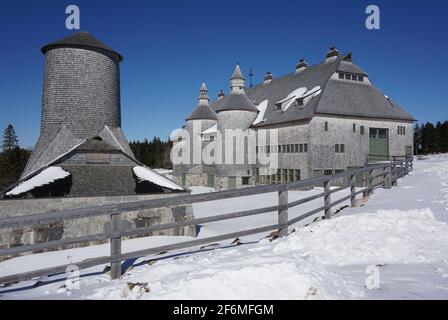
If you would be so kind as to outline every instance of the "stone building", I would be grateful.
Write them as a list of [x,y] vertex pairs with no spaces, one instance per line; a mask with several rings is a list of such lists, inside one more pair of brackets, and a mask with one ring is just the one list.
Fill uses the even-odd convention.
[[[326,53],[324,61],[310,67],[304,59],[300,60],[292,73],[276,78],[269,72],[265,75],[262,83],[246,89],[244,79],[238,64],[230,80],[230,94],[226,97],[222,90],[214,103],[210,106],[207,98],[198,107],[194,114],[199,114],[193,121],[201,121],[201,132],[191,131],[191,116],[187,121],[186,128],[192,136],[191,140],[200,140],[203,148],[210,144],[225,143],[224,129],[248,129],[259,133],[261,129],[276,130],[278,137],[275,143],[261,144],[257,139],[256,154],[263,153],[276,156],[278,160],[277,166],[274,170],[259,163],[224,165],[218,161],[214,164],[179,164],[174,167],[174,178],[180,184],[186,186],[199,185],[213,187],[222,190],[269,183],[290,182],[322,175],[329,175],[353,168],[365,166],[368,161],[389,159],[394,156],[408,156],[413,154],[413,123],[415,119],[375,87],[367,74],[353,62],[351,53],[343,55],[334,47]],[[237,153],[234,148],[230,157],[234,157]],[[220,152],[225,156],[226,150],[222,147]],[[201,95],[206,95],[206,91],[201,89]],[[244,152],[250,152],[247,146]]]
[[44,46],[41,50],[45,57],[44,77],[40,136],[23,173],[19,181],[3,193],[4,198],[69,197],[117,196],[162,193],[184,190],[169,179],[146,167],[135,159],[127,140],[121,128],[120,81],[120,63],[123,57],[87,32],[80,32]]

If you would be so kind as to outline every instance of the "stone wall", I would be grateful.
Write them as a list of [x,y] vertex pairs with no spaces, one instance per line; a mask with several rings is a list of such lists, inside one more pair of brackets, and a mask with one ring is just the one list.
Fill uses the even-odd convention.
[[[27,244],[31,244],[68,238],[102,233],[110,230],[110,216],[99,216],[97,217],[76,219],[50,224],[34,225],[17,230],[5,229],[0,229],[0,248],[5,248]],[[20,216],[68,209],[89,207],[97,205],[103,205],[133,201],[153,199],[176,196],[177,195],[146,195],[102,197],[68,198],[13,200],[0,200],[0,218]],[[135,229],[135,228],[194,219],[192,205],[169,208],[147,209],[129,212],[122,214],[123,224],[123,230]],[[149,233],[145,236],[155,235],[178,236],[196,236],[195,225]],[[71,248],[101,243],[93,242],[89,244],[67,246],[63,248]]]

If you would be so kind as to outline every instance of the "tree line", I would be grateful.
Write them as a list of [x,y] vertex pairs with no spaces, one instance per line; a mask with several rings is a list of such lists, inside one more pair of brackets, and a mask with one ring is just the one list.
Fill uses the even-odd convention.
[[130,146],[137,160],[138,160],[147,166],[153,168],[157,168],[172,169],[172,163],[170,158],[170,154],[172,147],[172,141],[168,140],[163,142],[159,137],[154,137],[150,142],[146,138],[142,141],[131,141]]
[[30,150],[24,149],[20,147],[18,139],[13,126],[9,124],[4,131],[2,139],[1,149],[0,156],[0,191],[4,190],[5,188],[14,183],[19,179],[25,167],[31,152]]
[[416,124],[414,128],[414,153],[417,154],[444,153],[448,153],[448,121],[440,122],[440,121],[435,124],[429,122],[420,124]]

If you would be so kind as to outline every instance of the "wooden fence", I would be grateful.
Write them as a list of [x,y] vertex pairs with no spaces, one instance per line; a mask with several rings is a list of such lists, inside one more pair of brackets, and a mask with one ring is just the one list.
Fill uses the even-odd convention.
[[[129,259],[133,259],[162,252],[186,248],[244,236],[277,230],[280,237],[286,236],[288,232],[288,227],[308,217],[322,213],[325,219],[331,218],[331,208],[350,199],[351,206],[356,206],[356,197],[360,194],[367,195],[373,192],[376,188],[382,187],[389,189],[396,184],[397,180],[407,174],[412,168],[412,158],[395,159],[389,162],[369,165],[363,168],[355,169],[328,176],[324,176],[288,183],[257,186],[248,188],[193,195],[185,195],[174,197],[114,204],[86,208],[74,209],[0,219],[0,229],[7,229],[22,228],[30,225],[59,222],[76,219],[108,215],[112,224],[109,232],[97,234],[7,248],[0,250],[0,257],[7,256],[77,244],[85,244],[93,241],[110,240],[110,256],[106,256],[94,258],[75,263],[68,264],[0,277],[0,284],[8,284],[32,278],[64,273],[68,267],[74,264],[79,268],[83,269],[104,264],[111,264],[111,279],[118,279],[121,275],[121,262]],[[278,204],[273,206],[223,214],[183,221],[138,228],[130,230],[121,230],[122,223],[121,218],[121,213],[143,209],[170,207],[260,194],[278,192]],[[278,212],[278,220],[276,224],[215,236],[125,253],[121,252],[121,241],[123,237],[142,236],[152,232],[186,226],[195,225],[262,214],[269,212]],[[317,185],[323,184],[323,192],[294,201],[288,202],[288,191]],[[320,198],[324,199],[321,206],[292,219],[288,218],[288,209]],[[359,174],[365,176],[367,186],[359,190],[355,190],[356,178]],[[333,202],[330,195],[345,189],[350,189],[347,195]],[[331,189],[331,181],[344,178],[348,181],[342,186]]]

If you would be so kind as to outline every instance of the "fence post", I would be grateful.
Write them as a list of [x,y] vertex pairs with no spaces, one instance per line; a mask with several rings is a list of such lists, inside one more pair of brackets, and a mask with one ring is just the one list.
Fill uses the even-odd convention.
[[392,168],[391,166],[387,166],[386,168],[385,166],[386,173],[384,183],[384,188],[387,189],[391,189],[392,184],[391,169]]
[[[121,236],[116,238],[111,238],[110,241],[111,257],[121,254]],[[122,225],[121,217],[121,213],[116,214],[111,214],[111,219],[110,228],[111,232],[121,231],[121,223]],[[121,260],[116,262],[112,262],[110,268],[111,266],[111,280],[117,279],[121,277]]]
[[350,192],[351,198],[350,196],[351,203],[351,207],[355,207],[356,205],[356,196],[355,191],[356,193],[356,175],[350,175]]
[[398,174],[397,170],[398,171],[395,160],[392,163],[392,186],[397,186],[398,184]]
[[278,214],[278,226],[279,224],[278,236],[281,237],[287,236],[288,232],[288,186],[286,185],[282,187],[281,187],[278,192],[278,207],[279,205]]
[[330,219],[331,217],[331,194],[329,193],[330,191],[330,180],[328,180],[324,182],[324,197],[325,215],[325,219]]

